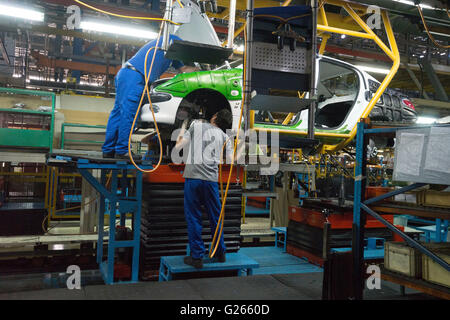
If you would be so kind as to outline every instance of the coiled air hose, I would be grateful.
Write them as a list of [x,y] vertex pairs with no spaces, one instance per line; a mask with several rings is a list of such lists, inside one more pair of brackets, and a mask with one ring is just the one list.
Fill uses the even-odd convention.
[[[225,208],[226,201],[233,168],[236,152],[237,146],[239,142],[239,137],[243,115],[245,96],[244,94],[245,90],[245,81],[246,59],[246,41],[247,37],[246,30],[244,24],[244,47],[243,70],[242,91],[241,109],[236,137],[234,144],[232,159],[226,186],[225,192],[223,195],[222,174],[222,160],[219,164],[219,182],[221,193],[222,199],[222,203],[221,210],[215,233],[212,240],[209,252],[209,257],[212,258],[215,254],[217,250],[222,234],[224,222]],[[224,143],[222,147],[221,161],[223,157],[223,151],[230,137]],[[218,234],[219,225],[220,225],[220,230]]]

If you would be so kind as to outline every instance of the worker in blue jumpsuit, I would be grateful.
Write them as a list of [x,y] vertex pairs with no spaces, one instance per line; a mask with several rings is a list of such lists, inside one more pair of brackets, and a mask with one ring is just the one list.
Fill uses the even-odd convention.
[[[110,158],[129,159],[128,142],[132,124],[145,86],[145,58],[148,50],[156,45],[156,40],[153,40],[142,47],[119,71],[115,78],[115,83],[116,95],[114,107],[110,114],[107,125],[106,132],[105,141],[102,148],[104,158]],[[156,80],[171,66],[181,72],[191,72],[196,70],[196,68],[184,66],[182,62],[165,58],[163,51],[159,49],[156,53],[149,80],[149,84]],[[148,55],[147,59],[147,74],[149,73],[150,67],[154,52],[153,48]],[[182,40],[178,37],[170,34],[169,39],[169,43],[175,40]],[[160,48],[163,40],[161,36],[158,46]],[[137,155],[132,155],[137,161],[140,157]]]

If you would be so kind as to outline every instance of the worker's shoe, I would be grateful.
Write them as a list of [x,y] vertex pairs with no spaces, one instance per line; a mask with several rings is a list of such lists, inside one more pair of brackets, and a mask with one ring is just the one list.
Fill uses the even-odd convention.
[[197,269],[201,269],[203,266],[203,262],[201,258],[194,258],[190,256],[186,256],[185,258],[184,256],[184,263],[191,266],[195,267]]
[[[129,153],[125,153],[127,154],[123,154],[121,155],[117,154],[115,155],[115,159],[122,159],[126,160],[128,159],[129,161]],[[132,157],[134,161],[143,159],[141,155],[137,155],[133,153],[132,152]]]
[[115,157],[115,153],[114,151],[112,152],[103,152],[102,156],[104,157],[102,158],[113,158]]
[[224,251],[223,253],[219,253],[215,254],[214,259],[215,262],[223,263],[226,262],[226,257]]

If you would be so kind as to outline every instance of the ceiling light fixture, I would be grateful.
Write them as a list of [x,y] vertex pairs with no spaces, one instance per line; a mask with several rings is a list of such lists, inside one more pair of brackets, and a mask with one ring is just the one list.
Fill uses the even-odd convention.
[[156,39],[158,33],[151,31],[143,29],[135,28],[117,24],[103,23],[99,22],[87,21],[81,21],[80,28],[85,30],[101,32],[114,34],[145,39]]
[[41,22],[44,21],[44,13],[36,10],[27,9],[22,7],[12,6],[8,4],[0,3],[0,15],[18,18],[26,20],[39,21]]
[[[401,0],[393,0],[396,2],[409,5],[414,6],[416,6],[414,2],[415,1]],[[435,8],[429,5],[425,4],[419,4],[420,7],[424,9],[438,9],[436,8]]]
[[419,116],[418,118],[417,116],[417,119],[416,123],[419,124],[432,124],[437,120],[436,118],[428,117],[423,117]]
[[450,37],[450,34],[437,32],[433,31],[429,31],[430,33],[436,35],[446,37]]

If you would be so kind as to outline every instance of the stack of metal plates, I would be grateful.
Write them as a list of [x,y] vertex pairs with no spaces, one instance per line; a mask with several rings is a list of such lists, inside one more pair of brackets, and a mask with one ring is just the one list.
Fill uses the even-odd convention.
[[[184,211],[184,184],[174,183],[146,183],[143,188],[143,201],[141,227],[141,262],[140,267],[141,275],[148,273],[155,274],[155,271],[159,270],[161,256],[185,255],[188,243],[187,225],[185,220]],[[224,232],[224,238],[228,253],[238,251],[241,243],[241,212],[242,190],[240,185],[230,184],[225,209]],[[211,239],[211,233],[216,230],[211,230],[208,215],[202,206],[203,218],[203,224],[202,237],[205,243],[206,250],[208,250]]]
[[[287,243],[292,246],[309,252],[320,257],[322,256],[323,244],[323,229],[315,227],[305,224],[290,220],[287,231]],[[331,248],[337,248],[352,247],[352,229],[332,229],[329,236],[329,242],[328,246]],[[379,238],[383,238],[389,241],[393,239],[392,232],[386,228],[366,228],[364,232],[364,237],[367,238],[374,237]]]

